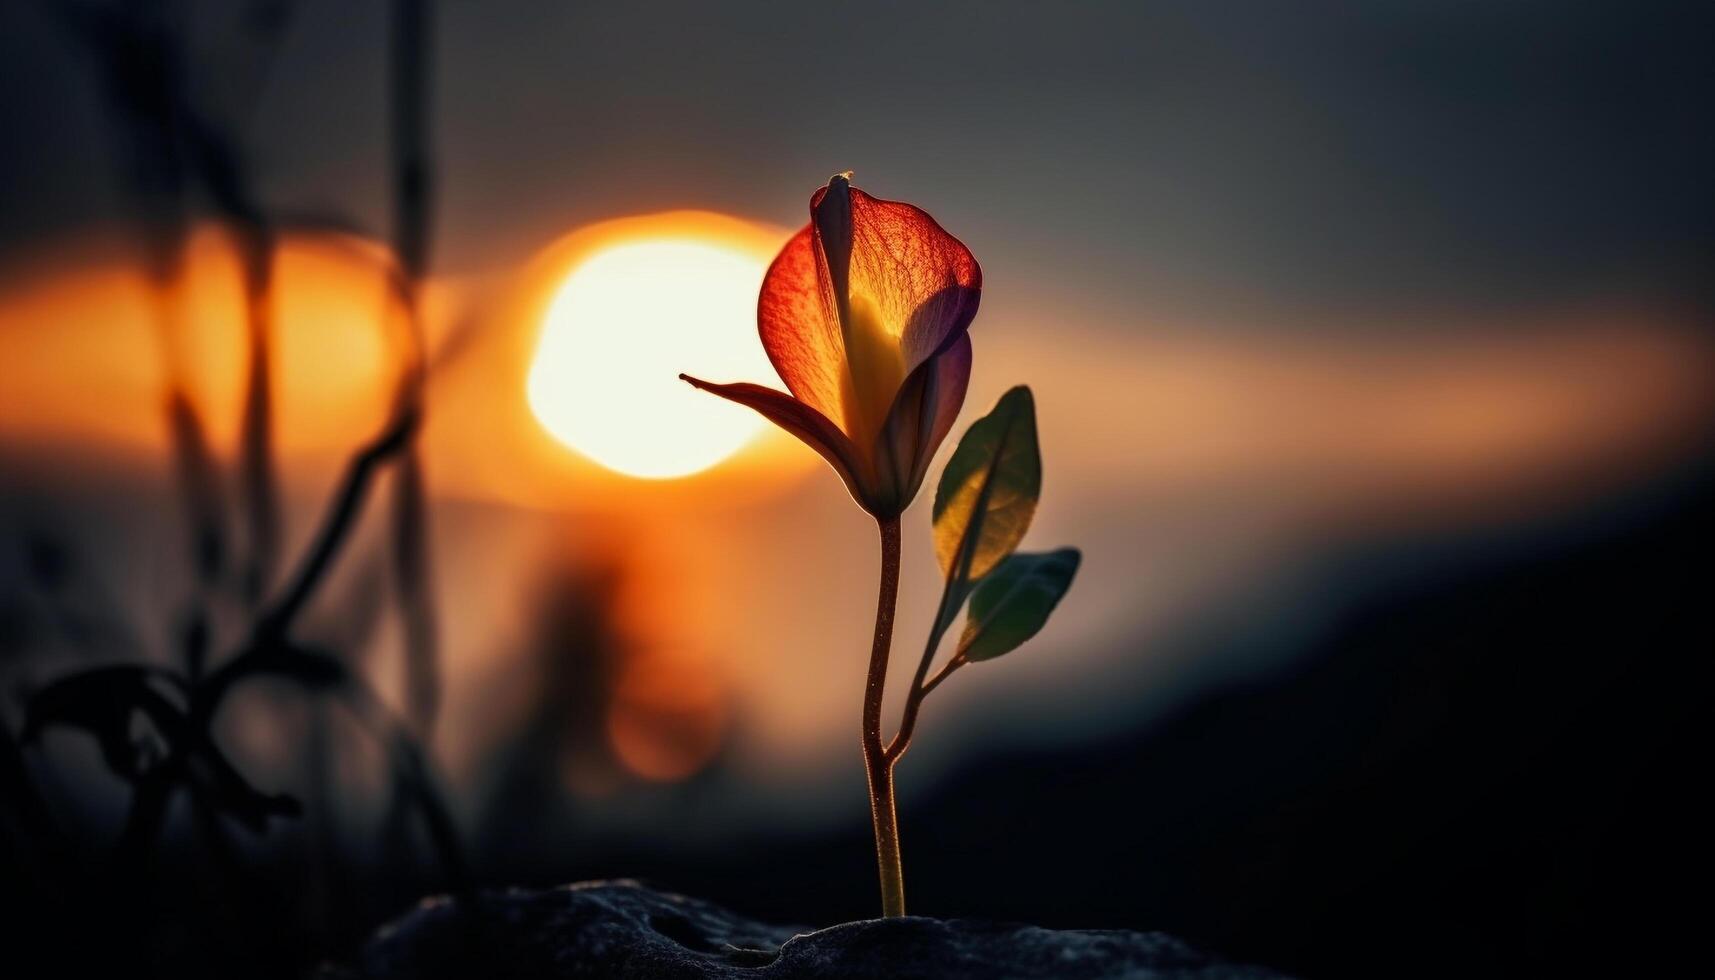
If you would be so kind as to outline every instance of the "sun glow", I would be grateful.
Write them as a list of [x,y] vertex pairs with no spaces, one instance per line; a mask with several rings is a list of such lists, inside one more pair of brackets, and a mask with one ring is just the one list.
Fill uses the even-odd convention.
[[718,464],[750,443],[767,425],[761,417],[741,407],[711,399],[677,379],[680,372],[733,380],[771,378],[774,373],[756,338],[756,299],[769,256],[743,243],[699,235],[660,235],[614,242],[588,255],[568,272],[548,306],[527,378],[526,397],[537,420],[556,440],[611,470],[637,477],[661,479],[686,476]]

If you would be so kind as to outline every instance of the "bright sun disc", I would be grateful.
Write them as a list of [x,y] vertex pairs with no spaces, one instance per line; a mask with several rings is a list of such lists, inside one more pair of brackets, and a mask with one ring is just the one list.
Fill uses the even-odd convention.
[[763,430],[765,422],[752,411],[697,391],[677,377],[682,372],[719,380],[768,380],[774,375],[756,336],[756,301],[767,259],[741,247],[699,238],[663,236],[613,244],[590,255],[571,269],[547,308],[540,340],[527,377],[527,399],[536,418],[556,440],[610,469],[633,476],[657,479],[685,476],[715,465],[740,450]]

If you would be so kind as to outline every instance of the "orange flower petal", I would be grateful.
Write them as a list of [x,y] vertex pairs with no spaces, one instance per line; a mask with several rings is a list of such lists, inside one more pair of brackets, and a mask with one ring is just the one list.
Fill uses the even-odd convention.
[[832,466],[860,505],[868,506],[859,474],[863,472],[855,446],[835,424],[821,413],[784,392],[751,383],[716,384],[681,373],[680,378],[700,389],[753,409],[812,448]]
[[[855,188],[850,188],[852,236],[849,285],[853,295],[866,297],[877,309],[882,320],[897,331],[907,374],[949,345],[968,328],[977,311],[981,287],[981,270],[972,253],[925,212],[911,204],[876,199]],[[824,188],[812,202],[812,206],[828,191]]]
[[[837,229],[851,240],[825,243],[815,222],[798,232],[781,251],[765,275],[758,306],[759,333],[768,356],[790,392],[852,436],[867,424],[852,418],[843,392],[851,382],[835,284],[844,280],[851,294],[901,352],[897,378],[904,378],[924,362],[949,346],[969,327],[980,301],[981,270],[970,251],[919,208],[902,202],[884,201],[849,187],[849,227],[842,214]],[[844,274],[828,267],[824,244],[832,245],[835,256],[849,256]],[[824,186],[811,198],[811,213],[815,215],[829,191]]]
[[794,397],[817,410],[837,427],[844,427],[841,393],[845,366],[844,346],[824,259],[808,225],[789,241],[767,270],[758,301],[758,323],[762,344],[773,366]]

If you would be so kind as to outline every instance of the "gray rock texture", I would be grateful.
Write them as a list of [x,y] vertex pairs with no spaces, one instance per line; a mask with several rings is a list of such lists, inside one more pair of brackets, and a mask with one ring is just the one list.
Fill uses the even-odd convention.
[[1114,930],[1056,931],[1021,925],[914,917],[857,921],[815,931],[758,923],[697,899],[657,891],[631,881],[582,883],[544,891],[494,891],[461,900],[432,899],[377,932],[352,966],[328,971],[327,978],[545,980],[549,978],[751,978],[767,980],[810,978],[865,978],[957,980],[964,978],[1063,978],[1067,980],[1187,978],[1233,980],[1281,977],[1272,971],[1220,962],[1165,934]]

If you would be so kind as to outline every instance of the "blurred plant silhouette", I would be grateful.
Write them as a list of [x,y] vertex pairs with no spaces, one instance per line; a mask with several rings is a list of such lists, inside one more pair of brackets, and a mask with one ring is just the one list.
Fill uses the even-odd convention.
[[[440,694],[424,473],[416,439],[423,425],[428,364],[420,298],[432,238],[429,109],[431,26],[427,0],[393,0],[391,93],[394,220],[389,301],[378,317],[402,310],[406,328],[388,417],[381,429],[354,451],[303,552],[286,556],[275,445],[273,277],[276,244],[285,231],[351,235],[358,225],[335,217],[286,214],[263,204],[241,133],[294,11],[284,0],[256,0],[231,9],[231,33],[208,51],[193,45],[187,6],[174,2],[42,2],[77,40],[102,74],[166,371],[163,405],[189,537],[194,580],[174,620],[175,664],[148,662],[147,649],[110,606],[99,609],[102,631],[83,633],[103,663],[52,681],[30,696],[19,737],[0,735],[0,779],[13,821],[31,842],[39,877],[69,892],[81,878],[19,751],[56,726],[83,731],[96,740],[105,768],[129,788],[129,806],[109,865],[95,876],[111,901],[142,895],[173,799],[182,793],[210,854],[241,878],[229,825],[255,835],[303,810],[296,798],[259,789],[235,766],[214,735],[215,720],[235,689],[261,679],[284,681],[344,709],[382,747],[395,799],[382,836],[390,843],[409,842],[411,820],[418,820],[449,888],[459,893],[471,885],[464,849],[427,755]],[[205,209],[229,232],[239,257],[247,358],[234,480],[212,446],[180,361],[185,312],[178,296],[192,228]],[[388,534],[394,601],[405,645],[404,713],[399,717],[370,686],[352,649],[336,649],[301,638],[300,617],[351,548],[355,529],[380,476],[393,474]],[[64,579],[77,572],[71,556],[45,537],[32,548],[38,581]],[[327,792],[326,716],[298,749],[312,763],[317,796]]]
[[[810,199],[811,220],[778,254],[763,281],[758,316],[761,341],[790,394],[750,383],[714,384],[682,374],[688,383],[754,409],[817,451],[839,474],[855,501],[877,521],[881,550],[880,588],[862,718],[862,737],[878,863],[883,916],[906,914],[893,770],[909,745],[925,697],[963,665],[1004,655],[1036,634],[1069,587],[1080,560],[1076,548],[1041,554],[1014,553],[1034,515],[1042,478],[1033,400],[1028,388],[1014,387],[966,433],[942,474],[933,508],[936,549],[945,578],[943,594],[894,739],[884,742],[881,720],[900,572],[900,514],[910,505],[963,403],[973,360],[968,330],[980,301],[981,271],[970,251],[926,213],[910,204],[876,199],[851,186],[849,172],[837,174]],[[929,676],[939,644],[969,598],[970,610],[956,651],[933,677]]]

